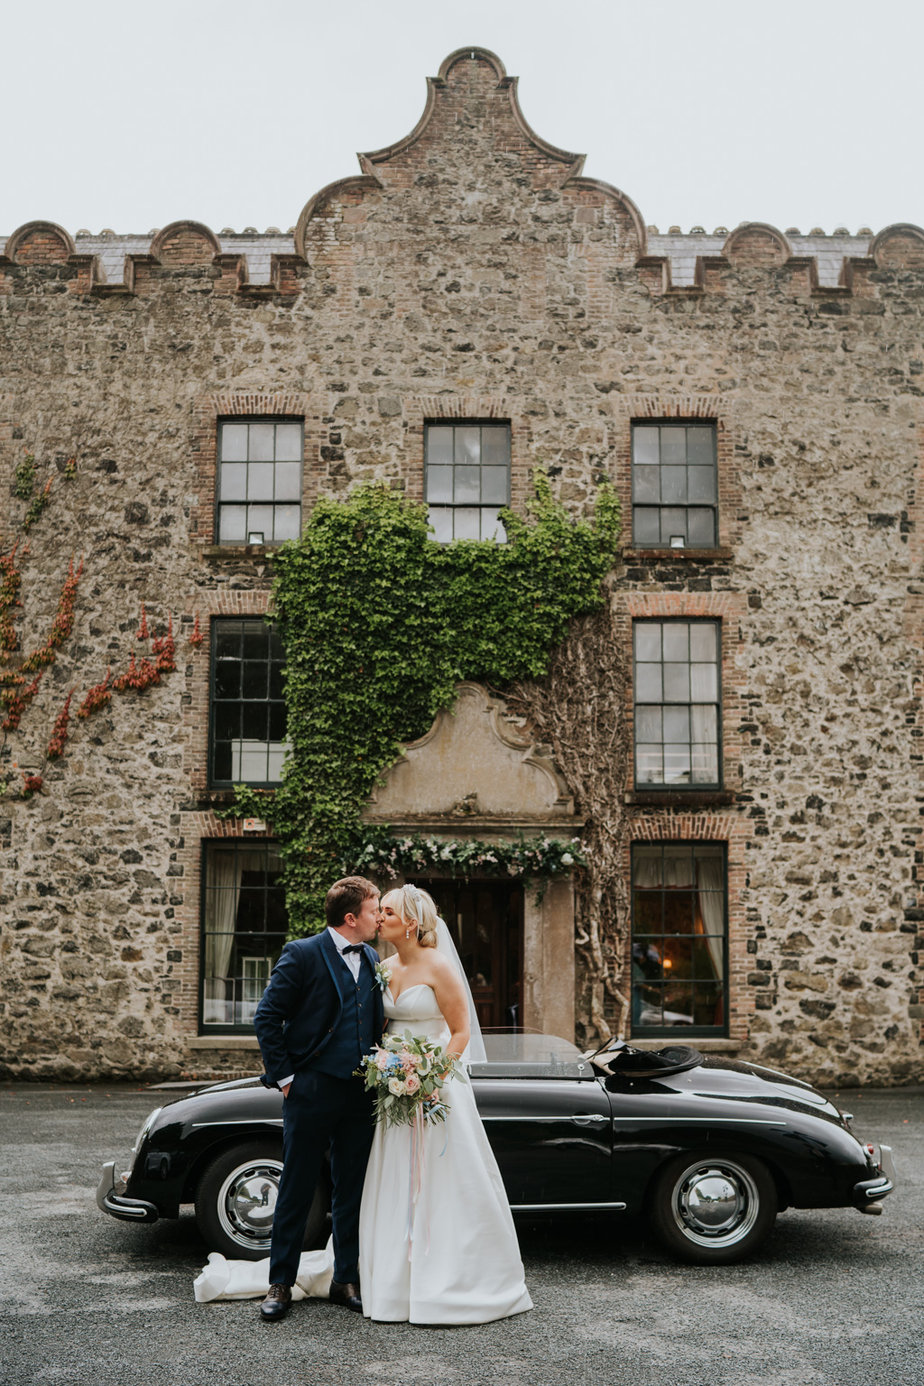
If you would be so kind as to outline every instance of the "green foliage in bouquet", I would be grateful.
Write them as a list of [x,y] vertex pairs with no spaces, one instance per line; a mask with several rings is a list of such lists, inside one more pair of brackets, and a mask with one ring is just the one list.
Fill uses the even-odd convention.
[[429,1125],[444,1122],[450,1106],[443,1097],[442,1086],[452,1077],[465,1079],[458,1059],[449,1059],[442,1047],[422,1037],[416,1037],[408,1030],[403,1035],[387,1034],[373,1052],[365,1057],[356,1075],[364,1078],[366,1091],[374,1091],[375,1121],[387,1125],[412,1125],[419,1120]]
[[544,675],[571,619],[602,604],[601,581],[613,563],[620,526],[618,499],[605,482],[600,488],[593,521],[575,520],[553,496],[547,475],[539,470],[527,517],[501,511],[508,541],[436,543],[429,534],[427,508],[382,485],[360,486],[345,499],[322,498],[315,506],[301,538],[283,546],[275,559],[274,616],[285,646],[289,753],[280,790],[267,792],[237,785],[233,815],[268,819],[281,847],[291,936],[309,935],[323,926],[323,898],[331,879],[354,868],[368,840],[361,827],[361,809],[404,743],[423,735],[440,709],[452,703],[456,683],[470,679],[496,686]]

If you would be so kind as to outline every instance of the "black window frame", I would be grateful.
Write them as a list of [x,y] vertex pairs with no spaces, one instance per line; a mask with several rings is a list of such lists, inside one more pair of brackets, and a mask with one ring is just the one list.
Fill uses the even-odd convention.
[[[243,707],[260,702],[267,704],[266,723],[268,734],[272,716],[271,707],[281,707],[285,718],[286,703],[281,686],[278,698],[271,696],[273,678],[272,667],[275,663],[283,674],[285,669],[284,650],[280,660],[273,660],[273,642],[277,640],[281,651],[281,642],[274,624],[264,616],[235,616],[221,615],[210,618],[209,704],[207,765],[207,784],[210,789],[231,789],[235,783],[243,783],[255,788],[277,788],[282,782],[281,772],[279,779],[247,779],[241,775],[219,778],[215,772],[216,749],[219,742],[250,739],[243,736],[243,711],[241,715],[241,736],[237,738],[217,737],[221,704],[237,704]],[[267,630],[268,649],[267,698],[244,698],[244,640],[246,628]],[[239,626],[241,633],[241,695],[237,697],[218,697],[216,692],[220,637],[223,633],[222,627]],[[280,743],[267,735],[266,747]],[[287,740],[284,727],[283,743]],[[267,748],[267,771],[269,753]]]
[[[639,617],[633,621],[632,637],[633,707],[633,783],[637,792],[660,794],[692,794],[722,790],[724,780],[723,745],[723,669],[722,620],[716,617],[690,617],[680,616]],[[694,702],[692,695],[689,701],[665,700],[663,694],[660,702],[639,698],[638,664],[655,661],[638,661],[638,635],[641,627],[679,625],[690,627],[708,625],[715,629],[716,700]],[[689,743],[665,741],[663,734],[664,707],[685,707],[691,710],[695,707],[714,707],[716,723],[716,780],[693,780],[693,747],[697,744],[714,744],[710,742],[694,742],[691,732]],[[664,772],[664,746],[688,744],[690,748],[690,778],[686,780],[644,780],[639,778],[639,746],[655,744],[662,745],[662,776]],[[639,738],[640,708],[656,707],[662,708],[662,734],[660,743]],[[663,661],[663,632],[661,642],[661,665],[677,661]],[[688,666],[695,662],[688,658]]]
[[[214,530],[216,544],[222,547],[248,546],[250,532],[264,532],[263,547],[274,546],[300,536],[304,517],[304,418],[299,416],[269,415],[235,415],[217,419]],[[298,533],[281,538],[266,537],[265,530],[260,531],[247,520],[243,538],[222,538],[222,511],[224,507],[244,504],[249,515],[250,503],[248,497],[222,499],[223,466],[239,463],[242,459],[224,459],[223,454],[224,428],[230,426],[253,426],[251,425],[299,426],[298,458],[275,458],[276,440],[274,431],[274,459],[253,459],[249,458],[250,442],[248,435],[248,457],[243,463],[248,469],[252,463],[270,461],[273,466],[298,463],[297,501],[290,498],[275,500],[276,477],[274,472],[274,500],[259,499],[254,503],[272,508],[275,522],[275,510],[284,506],[298,506]]]
[[[676,839],[662,840],[648,839],[631,843],[630,884],[630,1005],[632,1038],[726,1038],[729,1033],[729,890],[728,845],[725,841]],[[722,920],[722,976],[699,977],[679,978],[680,983],[689,982],[694,999],[697,986],[720,985],[721,1023],[711,1025],[678,1023],[655,1025],[640,1023],[638,1008],[660,985],[667,994],[670,984],[664,965],[667,956],[666,939],[677,945],[689,937],[691,963],[696,954],[696,940],[700,941],[700,956],[709,951],[707,939],[718,935],[665,929],[666,899],[673,890],[695,896],[703,891],[696,886],[695,862],[697,850],[714,856],[718,848],[721,852],[723,905]],[[669,887],[664,881],[663,863],[666,850],[691,850],[694,864],[693,881],[690,887]],[[660,886],[639,887],[637,878],[638,851],[651,852],[660,848],[662,866]],[[660,894],[662,927],[657,932],[650,929],[651,917],[644,921],[646,928],[639,929],[639,894],[649,896]],[[654,939],[660,940],[660,958],[661,976],[636,976],[637,969],[658,967],[648,951]],[[661,1013],[671,1008],[662,1004]],[[697,906],[691,901],[694,917]]]
[[[200,845],[200,892],[198,994],[198,1031],[200,1035],[253,1034],[252,1011],[237,1021],[210,1021],[206,1019],[207,1009],[206,987],[208,979],[205,968],[209,958],[208,940],[219,931],[208,929],[210,860],[216,855],[240,857],[244,853],[255,854],[259,852],[268,860],[271,854],[276,856],[278,880],[272,885],[239,885],[239,892],[246,890],[253,896],[262,893],[265,900],[271,890],[278,892],[278,900],[281,907],[281,927],[274,930],[235,930],[231,953],[232,958],[239,947],[237,941],[262,937],[278,940],[278,946],[259,955],[254,952],[243,955],[247,958],[257,957],[268,962],[259,995],[287,939],[288,925],[282,877],[283,866],[277,840],[268,838],[226,838],[222,839],[203,839]],[[249,1000],[243,999],[246,980],[239,968],[237,974],[223,977],[239,990],[232,992],[231,1004],[255,1008],[259,998],[255,991]],[[254,901],[245,899],[245,907]],[[237,907],[240,912],[241,903],[239,898]],[[245,878],[242,867],[241,882]]]
[[[510,505],[512,477],[512,429],[510,420],[484,418],[448,419],[435,417],[424,421],[424,499],[429,511],[435,510],[453,513],[453,535],[448,539],[434,532],[433,537],[436,542],[506,542],[506,533],[500,520],[495,520],[498,530],[492,535],[482,536],[484,513],[496,512]],[[455,434],[465,428],[504,430],[506,437],[506,458],[503,466],[506,472],[505,499],[482,500],[480,493],[478,502],[455,500],[455,473],[457,467],[477,465],[482,473],[488,466],[499,470],[501,464],[486,463],[482,460],[484,453],[481,437],[479,440],[479,462],[475,464],[458,461]],[[431,430],[438,428],[453,430],[452,462],[447,463],[431,462]],[[455,513],[463,510],[478,510],[482,516],[478,536],[455,536]],[[449,500],[441,497],[430,498],[431,472],[435,469],[451,471],[453,498]],[[479,493],[484,489],[484,475],[479,478]]]
[[[718,428],[714,420],[688,419],[641,419],[632,422],[630,479],[632,519],[632,547],[639,549],[672,549],[680,554],[685,550],[708,551],[719,548]],[[711,438],[711,455],[708,466],[712,474],[712,501],[689,499],[691,467],[704,471],[707,464],[690,461],[690,441],[684,438],[684,460],[683,464],[663,461],[663,432],[687,432],[694,429],[710,432]],[[639,463],[637,455],[637,446],[640,430],[659,430],[657,464]],[[709,511],[712,516],[712,542],[689,539],[690,515],[691,511]],[[684,471],[685,499],[662,499],[666,481],[665,468],[669,472]],[[658,500],[639,495],[643,481],[639,468],[658,470]],[[640,537],[640,511],[658,511],[658,539]],[[667,512],[683,513],[683,520],[672,523],[666,519]],[[671,544],[674,533],[683,538],[683,545]]]

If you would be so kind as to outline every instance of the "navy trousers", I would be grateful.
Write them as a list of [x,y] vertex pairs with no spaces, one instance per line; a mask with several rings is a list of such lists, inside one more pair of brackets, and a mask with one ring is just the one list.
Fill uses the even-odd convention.
[[363,1183],[373,1137],[373,1094],[365,1091],[361,1078],[339,1079],[315,1070],[306,1069],[296,1073],[283,1107],[283,1167],[273,1224],[269,1278],[271,1284],[294,1285],[308,1216],[326,1150],[331,1148],[332,1200],[332,1224],[334,1259],[333,1279],[339,1283],[358,1283],[358,1226]]

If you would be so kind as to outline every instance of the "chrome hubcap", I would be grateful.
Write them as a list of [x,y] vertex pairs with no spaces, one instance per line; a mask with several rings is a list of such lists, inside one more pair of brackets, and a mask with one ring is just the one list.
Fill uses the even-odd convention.
[[700,1245],[715,1247],[732,1245],[742,1240],[753,1227],[759,1212],[759,1193],[752,1177],[747,1170],[732,1161],[723,1160],[714,1162],[699,1162],[685,1170],[675,1183],[672,1200],[672,1210],[676,1223],[687,1239]]
[[218,1206],[219,1219],[224,1229],[232,1239],[249,1248],[269,1247],[282,1166],[281,1161],[265,1159],[239,1167],[232,1172],[225,1181],[219,1193]]

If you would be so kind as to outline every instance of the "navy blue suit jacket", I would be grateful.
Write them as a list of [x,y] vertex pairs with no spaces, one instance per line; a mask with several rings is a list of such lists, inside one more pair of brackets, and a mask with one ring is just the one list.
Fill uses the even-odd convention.
[[[267,1086],[276,1087],[279,1080],[305,1067],[322,1054],[340,1020],[347,988],[352,984],[352,976],[326,928],[320,934],[292,941],[286,944],[274,968],[265,992],[255,1012],[254,1023],[266,1072],[263,1081]],[[384,1012],[381,987],[374,987],[376,1043],[381,1038],[384,1028]],[[360,965],[374,967],[379,960],[374,948],[365,943]]]

